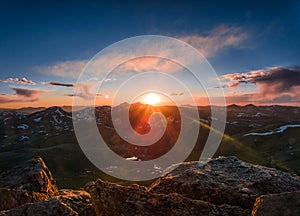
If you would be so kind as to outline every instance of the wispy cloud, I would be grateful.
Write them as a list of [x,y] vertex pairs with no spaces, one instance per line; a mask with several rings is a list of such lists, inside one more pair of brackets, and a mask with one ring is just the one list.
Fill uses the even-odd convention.
[[[115,72],[130,73],[134,73],[146,71],[160,71],[168,73],[179,72],[182,67],[169,60],[158,57],[152,57],[154,52],[158,55],[165,56],[166,53],[174,51],[170,48],[174,47],[174,44],[159,44],[152,40],[149,45],[145,40],[145,44],[139,44],[140,48],[136,48],[135,52],[140,53],[147,53],[150,55],[128,61],[124,61],[128,55],[128,50],[125,51],[121,49],[111,53],[103,55],[100,59],[94,59],[92,63],[89,64],[89,72],[98,76],[103,75],[108,72],[110,68],[109,65],[122,63]],[[243,28],[236,26],[220,25],[205,34],[187,34],[183,36],[178,36],[177,38],[190,44],[200,51],[205,57],[209,58],[215,56],[224,50],[233,47],[239,47],[241,44],[250,35]],[[68,60],[70,61],[58,62],[49,66],[41,66],[34,68],[37,72],[60,77],[77,78],[83,70],[89,60]],[[193,56],[189,56],[185,53],[181,53],[180,57],[186,60],[193,59]],[[160,49],[165,45],[168,49]],[[180,52],[176,49],[176,53]]]
[[145,56],[146,57],[141,57],[128,61],[121,65],[116,69],[116,72],[130,72],[137,73],[151,71],[157,71],[169,73],[175,72],[180,70],[183,67],[169,60],[157,57],[153,57]]
[[0,80],[0,82],[7,83],[21,84],[26,85],[26,84],[29,85],[35,85],[36,83],[31,80],[29,80],[24,77],[22,78],[8,78],[4,80]]
[[73,96],[75,96],[88,100],[93,99],[95,96],[96,89],[97,87],[97,83],[76,83],[78,84],[74,85],[74,92]]
[[3,103],[24,102],[34,102],[39,100],[39,95],[43,93],[45,93],[48,91],[36,89],[24,88],[11,87],[11,89],[15,91],[15,94],[12,95],[8,94],[4,94],[0,95],[0,102]]
[[249,35],[243,28],[235,26],[221,25],[220,25],[205,35],[188,35],[180,37],[178,38],[188,43],[200,51],[205,57],[209,58],[215,56],[225,49],[229,48],[230,47],[237,47],[250,36]]
[[58,62],[52,65],[46,66],[38,66],[34,68],[35,71],[39,73],[42,73],[54,76],[61,77],[76,77],[80,74],[84,67],[88,62],[88,60],[68,60],[70,61],[66,61]]

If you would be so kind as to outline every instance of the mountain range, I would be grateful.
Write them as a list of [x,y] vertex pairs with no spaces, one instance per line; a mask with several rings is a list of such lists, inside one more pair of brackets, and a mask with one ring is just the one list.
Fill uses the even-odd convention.
[[[179,135],[181,124],[180,114],[177,107],[171,106],[164,106],[156,107],[139,103],[133,104],[123,104],[115,107],[103,106],[92,108],[79,109],[73,113],[65,107],[33,108],[0,111],[0,168],[1,172],[36,156],[42,156],[48,165],[57,181],[58,187],[78,188],[83,187],[82,183],[99,178],[115,182],[127,183],[110,176],[100,171],[86,158],[77,142],[72,121],[91,121],[91,115],[95,115],[96,123],[100,133],[107,144],[114,152],[130,160],[150,160],[166,153],[172,148]],[[227,107],[227,114],[225,134],[219,148],[214,156],[236,156],[247,162],[275,167],[291,173],[300,174],[300,139],[299,135],[300,129],[300,107],[280,106],[256,106],[251,104],[245,106],[231,105]],[[139,133],[144,134],[148,132],[150,127],[148,118],[153,112],[160,111],[166,118],[166,131],[162,138],[156,143],[152,145],[138,148],[122,139],[115,130],[110,111],[115,108],[115,111],[125,115],[129,106],[129,117],[132,127]],[[198,159],[204,146],[209,132],[212,119],[210,106],[197,106],[199,113],[200,130],[196,145],[186,161],[192,161]],[[189,112],[189,107],[183,107],[184,115],[187,116]],[[143,182],[147,185],[152,182]]]

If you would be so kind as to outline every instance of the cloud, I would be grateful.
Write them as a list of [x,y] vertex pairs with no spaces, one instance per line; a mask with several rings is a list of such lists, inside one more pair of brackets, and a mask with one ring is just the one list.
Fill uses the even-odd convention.
[[36,72],[46,74],[55,76],[60,77],[75,77],[79,76],[79,75],[85,66],[88,62],[88,60],[68,60],[70,61],[66,61],[58,62],[52,65],[46,66],[38,66],[33,69],[36,71]]
[[75,96],[80,97],[87,100],[93,99],[96,95],[96,94],[98,83],[87,82],[85,83],[76,83],[74,86],[74,92],[73,96]]
[[181,96],[185,94],[182,92],[178,93],[174,92],[169,95],[174,96]]
[[252,101],[259,101],[263,103],[300,103],[300,68],[298,67],[291,68],[277,67],[273,67],[266,70],[257,70],[244,73],[239,73],[229,74],[223,75],[220,79],[225,82],[225,86],[230,88],[237,89],[240,84],[245,83],[245,84],[249,83],[253,84],[257,86],[257,90],[249,96],[248,94],[248,99]]
[[221,25],[214,29],[209,33],[206,35],[188,35],[180,37],[178,38],[188,43],[197,49],[207,58],[215,56],[222,51],[230,47],[238,47],[244,40],[248,38],[248,34],[243,28],[235,26]]
[[[66,83],[52,82],[48,82],[48,85],[55,86],[66,87],[70,87],[74,88],[74,93],[70,94],[65,94],[65,96],[75,97],[74,96],[80,97],[87,100],[91,99],[95,97],[96,87],[97,87],[99,83],[95,82],[76,83],[75,84],[71,83]],[[110,79],[106,82],[111,81],[111,79]],[[99,96],[98,94],[97,96]]]
[[48,82],[49,85],[56,86],[70,87],[74,87],[74,84],[69,84],[54,82]]
[[[106,95],[101,94],[97,93],[96,95],[97,87],[100,83],[101,82],[90,82],[74,83],[76,84],[70,83],[66,84],[68,83],[51,82],[47,82],[48,85],[54,86],[69,87],[73,87],[74,89],[74,93],[69,94],[65,94],[64,96],[75,97],[79,97],[88,100],[92,99],[96,96],[98,97],[103,96],[105,97]],[[108,78],[103,81],[104,82],[111,82],[117,80],[113,78]]]
[[4,94],[0,95],[0,102],[3,103],[24,102],[34,102],[39,100],[39,95],[48,91],[36,89],[22,88],[11,87],[11,89],[15,91],[15,94],[11,95],[7,94]]
[[43,90],[32,89],[26,88],[21,88],[11,87],[11,89],[15,90],[16,93],[14,94],[18,96],[31,97],[37,96],[38,94],[46,92]]
[[11,83],[27,85],[36,85],[36,83],[31,80],[29,80],[24,77],[22,78],[8,78],[4,80],[0,80],[0,82],[7,83]]
[[256,70],[244,73],[236,73],[223,75],[220,79],[224,81],[229,81],[229,83],[228,87],[232,87],[231,86],[235,87],[242,83],[251,83],[259,85],[261,84],[276,85],[277,87],[276,91],[289,91],[291,87],[298,86],[300,86],[300,68],[289,68],[277,67],[273,67],[266,70]]
[[[170,41],[170,43],[162,44],[154,40],[146,40],[144,41],[139,41],[138,47],[131,47],[131,44],[122,48],[115,47],[114,51],[110,51],[102,55],[100,59],[95,58],[91,63],[88,59],[82,60],[72,60],[54,63],[53,65],[47,66],[39,66],[34,68],[36,72],[59,77],[77,78],[88,63],[89,73],[93,74],[100,78],[100,75],[104,75],[111,69],[109,66],[125,62],[117,67],[117,73],[134,73],[146,71],[160,71],[170,73],[180,71],[181,66],[171,61],[153,56],[174,56],[174,46],[177,47],[175,53],[176,54],[181,53],[177,56],[185,61],[189,60],[192,61],[195,56],[189,56],[189,54],[180,52],[179,48]],[[248,37],[248,33],[242,28],[237,26],[221,25],[204,34],[189,34],[182,36],[178,36],[177,38],[188,43],[197,49],[206,57],[214,57],[222,51],[231,47],[240,47],[241,43]],[[143,57],[138,58],[126,61],[133,51],[138,57],[140,53]]]
[[151,71],[155,71],[167,73],[173,73],[181,70],[182,66],[170,60],[152,56],[144,56],[127,61],[117,67],[114,71],[114,73],[119,74],[124,73],[124,72],[128,74],[133,73],[138,73]]

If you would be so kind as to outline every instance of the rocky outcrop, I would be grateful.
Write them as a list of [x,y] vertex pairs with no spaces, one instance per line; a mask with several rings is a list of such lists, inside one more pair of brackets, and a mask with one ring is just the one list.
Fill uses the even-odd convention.
[[41,158],[37,157],[28,161],[5,172],[0,175],[0,209],[2,215],[34,215],[41,215],[45,216],[52,215],[68,215],[91,216],[96,215],[91,203],[91,197],[86,191],[80,190],[62,190],[58,191],[51,173]]
[[170,172],[165,174],[148,187],[136,185],[123,186],[99,180],[87,184],[86,191],[65,189],[58,191],[50,172],[41,158],[34,158],[10,170],[0,174],[0,216],[19,215],[23,216],[32,215],[42,216],[59,215],[100,216],[129,215],[182,215],[239,216],[250,215],[252,210],[252,216],[285,215],[299,215],[300,197],[300,177],[282,172],[278,170],[261,166],[252,165],[241,161],[234,157],[222,157],[211,160],[206,163],[194,162],[182,163],[172,167]]
[[5,172],[0,175],[0,188],[8,188],[13,189],[24,190],[28,192],[32,199],[32,201],[39,201],[59,195],[58,190],[55,184],[55,180],[52,177],[51,173],[47,167],[44,162],[39,156],[30,160],[26,161],[21,165],[15,167]]
[[[23,205],[17,205],[13,206],[6,211],[1,211],[0,216],[8,216],[13,215],[24,216],[31,215],[40,216],[61,215],[65,215],[92,216],[96,216],[95,211],[91,203],[91,198],[89,194],[85,191],[81,190],[61,190],[60,193],[61,195],[43,201],[32,203],[28,203],[31,202],[27,200],[27,203]],[[3,197],[6,194],[1,194],[2,199]],[[10,203],[10,200],[7,200],[6,203]]]
[[7,210],[13,208],[14,208],[23,204],[30,203],[32,198],[28,193],[28,192],[24,190],[12,189],[4,188],[0,188],[0,211]]
[[65,190],[60,190],[60,195],[56,197],[54,197],[71,208],[78,213],[79,216],[95,216],[96,214],[94,208],[93,208],[90,194],[83,190],[75,190],[63,189]]
[[253,216],[290,216],[300,215],[300,191],[296,191],[294,192],[289,192],[276,194],[264,195],[257,198],[253,208],[252,215]]
[[229,215],[249,215],[250,212],[235,206],[223,205],[218,206],[210,203],[199,200],[193,200],[174,193],[166,195],[162,194],[151,193],[138,187],[126,187],[115,184],[104,182],[98,179],[95,183],[91,183],[86,186],[86,190],[91,194],[96,211],[98,215],[109,216],[122,215],[126,216],[137,215],[149,216],[156,215],[166,215],[179,216],[184,215],[188,216],[209,215],[218,215],[222,216]]
[[27,216],[31,215],[38,216],[55,216],[59,215],[68,216],[76,216],[79,214],[73,210],[65,204],[56,199],[50,199],[48,200],[29,204],[25,204],[21,206],[15,208],[8,211],[2,212],[1,211],[0,216]]
[[294,191],[300,189],[300,180],[298,176],[293,175],[271,168],[260,166],[252,165],[239,160],[235,157],[222,157],[217,159],[211,160],[206,164],[198,162],[191,162],[179,164],[178,166],[169,173],[161,177],[149,187],[148,191],[154,193],[164,193],[162,194],[178,193],[191,199],[201,200],[218,205],[225,204],[236,206],[239,206],[245,209],[252,209],[254,203],[256,198],[262,195],[267,194]]
[[10,209],[19,206],[23,204],[36,202],[40,201],[59,195],[58,190],[55,184],[55,181],[52,176],[51,173],[43,161],[39,156],[30,160],[26,161],[21,165],[14,167],[7,171],[0,174],[0,211]]

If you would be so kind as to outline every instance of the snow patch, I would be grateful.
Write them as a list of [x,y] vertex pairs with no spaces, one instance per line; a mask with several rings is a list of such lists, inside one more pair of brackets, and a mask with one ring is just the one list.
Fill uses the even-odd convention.
[[19,140],[20,141],[30,140],[28,139],[30,138],[26,135],[22,135]]
[[56,117],[58,116],[56,115],[54,115],[52,116],[54,121],[59,124],[63,122],[62,121]]
[[57,113],[62,117],[64,117],[64,115],[58,107],[55,112]]
[[270,131],[266,132],[259,133],[255,132],[250,133],[242,135],[245,136],[266,136],[274,134],[281,133],[287,129],[289,128],[293,128],[300,127],[300,124],[297,124],[293,125],[285,125]]
[[39,118],[35,118],[34,121],[36,122],[40,122],[42,119],[42,117],[37,117]]
[[205,123],[208,124],[210,123],[208,120],[200,118],[200,121]]
[[17,126],[18,129],[22,129],[25,130],[29,128],[30,127],[26,124],[22,124]]
[[126,160],[135,161],[137,161],[139,159],[135,156],[131,156],[133,157],[126,158]]

